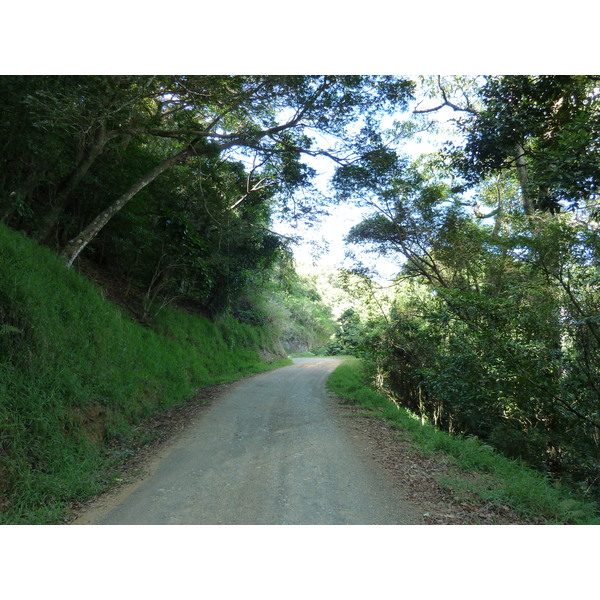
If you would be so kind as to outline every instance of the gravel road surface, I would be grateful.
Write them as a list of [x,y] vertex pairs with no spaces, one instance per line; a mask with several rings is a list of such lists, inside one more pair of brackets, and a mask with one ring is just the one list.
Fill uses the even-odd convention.
[[239,381],[202,413],[155,458],[144,478],[120,491],[117,497],[102,501],[77,519],[76,524],[352,524],[418,524],[417,511],[404,500],[396,482],[368,453],[362,452],[360,443],[327,394],[325,386],[328,375],[340,362],[333,358],[299,358],[291,365]]

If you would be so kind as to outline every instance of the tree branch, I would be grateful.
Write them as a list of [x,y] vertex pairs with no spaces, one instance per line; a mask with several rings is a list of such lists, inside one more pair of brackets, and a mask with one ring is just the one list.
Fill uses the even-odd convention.
[[[428,109],[417,109],[413,110],[413,114],[422,114],[434,112],[440,110],[446,106],[456,111],[461,112],[466,112],[470,114],[477,115],[478,113],[473,109],[469,106],[465,108],[459,106],[449,100],[446,92],[442,85],[441,76],[438,76],[438,86],[443,98],[443,103],[436,107]],[[462,89],[463,96],[467,97]],[[468,103],[468,97],[467,100]]]

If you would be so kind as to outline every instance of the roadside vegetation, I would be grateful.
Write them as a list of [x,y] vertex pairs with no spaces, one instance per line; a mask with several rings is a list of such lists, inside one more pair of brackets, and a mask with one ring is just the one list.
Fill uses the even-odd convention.
[[480,480],[470,481],[467,489],[463,480],[440,479],[438,483],[454,491],[459,499],[465,493],[476,496],[488,503],[506,505],[524,517],[551,524],[600,524],[599,505],[575,494],[519,460],[506,457],[475,436],[455,435],[442,431],[427,420],[399,405],[376,389],[372,382],[372,374],[365,363],[357,358],[348,357],[332,374],[328,381],[328,387],[340,398],[360,406],[374,418],[382,419],[392,428],[408,432],[420,451],[428,455],[439,453],[452,457],[461,471],[482,474]]
[[[106,485],[103,465],[115,459],[104,442],[125,437],[131,424],[190,395],[195,388],[254,372],[291,353],[351,354],[369,364],[377,390],[441,432],[494,451],[524,464],[577,499],[600,503],[600,94],[596,75],[428,76],[419,77],[334,75],[298,76],[9,76],[0,77],[3,105],[0,162],[0,519],[32,522],[56,519],[64,503]],[[277,222],[309,226],[329,211],[339,214],[348,205],[364,209],[364,217],[345,237],[350,270],[299,276],[290,255],[295,239],[277,232]],[[436,152],[408,155],[406,143],[431,130],[446,140]],[[327,191],[317,186],[316,157],[333,168]],[[385,287],[375,271],[382,257],[398,267]],[[527,484],[535,496],[541,490],[533,478]]]
[[87,499],[112,484],[113,470],[127,455],[127,444],[139,422],[150,415],[163,412],[189,399],[198,388],[225,382],[288,363],[278,339],[267,328],[241,323],[226,315],[216,321],[169,306],[160,311],[148,326],[138,323],[121,308],[104,298],[94,283],[73,270],[69,270],[55,254],[19,234],[0,225],[0,252],[3,264],[0,273],[1,315],[0,344],[0,523],[59,523],[70,501]]
[[[423,77],[420,98],[412,113],[422,126],[437,126],[431,117],[443,110],[453,113],[445,128],[446,142],[439,151],[414,158],[404,153],[399,137],[386,149],[338,170],[332,181],[339,201],[352,199],[371,213],[345,237],[350,249],[371,252],[367,267],[355,264],[353,277],[364,279],[364,286],[352,285],[356,305],[340,317],[340,328],[331,350],[355,354],[372,365],[377,389],[443,432],[475,438],[509,458],[517,459],[573,494],[595,503],[600,502],[600,220],[600,165],[596,148],[600,133],[600,100],[596,76]],[[377,284],[373,271],[382,256],[398,265],[395,277],[384,286]]]

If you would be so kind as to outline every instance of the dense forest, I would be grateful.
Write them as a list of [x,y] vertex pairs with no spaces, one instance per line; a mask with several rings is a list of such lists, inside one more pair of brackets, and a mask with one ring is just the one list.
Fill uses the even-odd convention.
[[[411,160],[395,144],[338,169],[333,183],[341,198],[355,200],[372,209],[369,217],[349,231],[347,243],[367,248],[378,256],[403,258],[393,286],[377,293],[389,301],[377,314],[344,313],[336,345],[366,357],[373,363],[373,377],[395,400],[446,431],[476,436],[507,455],[521,460],[596,499],[600,493],[600,312],[599,157],[600,111],[598,76],[496,76],[476,78],[429,78],[429,95],[413,111],[424,128],[430,115],[450,109],[455,133],[438,152]],[[372,305],[376,288],[363,270],[363,304]]]
[[[174,305],[240,332],[246,326],[268,331],[272,356],[275,338],[288,351],[315,350],[358,355],[368,363],[373,381],[393,399],[443,430],[478,437],[510,457],[517,458],[591,498],[600,499],[600,235],[598,230],[600,170],[600,76],[397,77],[393,76],[211,76],[0,76],[3,103],[0,121],[0,219],[5,227],[48,249],[64,266],[94,279],[144,327],[156,327]],[[277,233],[276,222],[288,221],[302,226],[349,205],[362,206],[369,215],[346,235],[347,247],[368,251],[353,269],[308,278],[297,274],[293,261],[294,239]],[[11,287],[15,280],[0,278],[0,359],[4,374],[24,362],[24,342],[33,338]],[[408,152],[408,143],[427,134],[443,140],[438,150],[417,156]],[[383,289],[375,272],[381,256],[398,264],[395,280]],[[315,157],[331,165],[332,177],[327,191],[316,185]],[[8,449],[13,424],[5,423],[1,444]]]

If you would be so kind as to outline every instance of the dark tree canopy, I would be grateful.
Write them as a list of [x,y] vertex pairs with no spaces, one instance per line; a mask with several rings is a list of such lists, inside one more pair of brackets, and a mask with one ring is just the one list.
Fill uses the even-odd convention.
[[568,208],[583,205],[597,195],[600,182],[600,163],[598,150],[600,141],[600,106],[597,88],[599,78],[588,76],[494,76],[488,78],[479,93],[483,108],[462,122],[467,144],[456,155],[456,163],[471,184],[498,170],[514,168],[517,160],[516,148],[520,148],[529,169],[528,183],[535,209],[557,212],[562,204]]
[[171,76],[8,76],[0,78],[4,101],[0,132],[4,141],[1,149],[0,216],[3,221],[62,251],[69,265],[82,254],[110,265],[148,287],[200,297],[214,310],[221,310],[254,273],[264,271],[288,242],[269,229],[272,212],[293,218],[310,218],[321,211],[322,195],[311,185],[315,172],[304,160],[309,156],[323,156],[345,165],[381,144],[376,119],[384,113],[406,108],[414,85],[407,79],[389,76],[299,75],[287,76],[175,75]]

